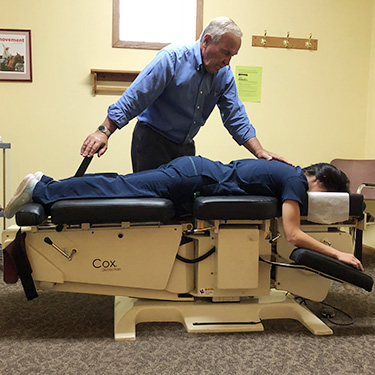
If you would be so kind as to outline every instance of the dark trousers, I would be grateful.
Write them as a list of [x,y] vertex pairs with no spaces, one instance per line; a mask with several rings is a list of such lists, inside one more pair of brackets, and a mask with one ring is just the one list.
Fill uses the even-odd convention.
[[194,141],[188,144],[184,144],[180,145],[169,140],[145,124],[137,122],[133,134],[131,150],[131,153],[133,172],[138,172],[158,168],[160,165],[169,163],[172,160],[181,156],[195,156],[195,146]]

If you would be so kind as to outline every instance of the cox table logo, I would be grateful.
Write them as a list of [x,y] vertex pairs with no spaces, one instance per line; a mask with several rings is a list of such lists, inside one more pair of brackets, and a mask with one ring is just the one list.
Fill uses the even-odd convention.
[[92,265],[95,269],[99,269],[103,271],[119,271],[122,269],[116,266],[115,260],[103,260],[99,258],[97,258],[92,261]]

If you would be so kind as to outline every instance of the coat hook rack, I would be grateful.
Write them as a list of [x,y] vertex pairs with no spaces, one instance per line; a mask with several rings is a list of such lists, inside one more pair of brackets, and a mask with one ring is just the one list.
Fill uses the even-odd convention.
[[312,35],[310,32],[309,38],[294,38],[290,37],[289,31],[287,32],[286,37],[276,37],[267,35],[267,31],[266,29],[263,36],[253,35],[252,38],[252,46],[257,47],[274,48],[295,49],[314,50],[318,50],[318,39],[312,39]]

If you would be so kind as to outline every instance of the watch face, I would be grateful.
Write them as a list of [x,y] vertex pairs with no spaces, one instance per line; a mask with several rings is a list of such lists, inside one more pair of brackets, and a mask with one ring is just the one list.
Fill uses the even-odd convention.
[[104,133],[105,134],[109,137],[111,134],[111,133],[104,125],[100,125],[97,130],[99,130],[99,131]]

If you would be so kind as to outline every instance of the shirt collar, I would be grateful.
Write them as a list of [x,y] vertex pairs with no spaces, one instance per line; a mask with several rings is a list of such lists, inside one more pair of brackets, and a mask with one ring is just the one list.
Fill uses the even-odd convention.
[[203,69],[203,64],[201,52],[200,47],[200,40],[197,40],[193,46],[193,50],[195,58],[196,64],[196,69],[198,70]]

